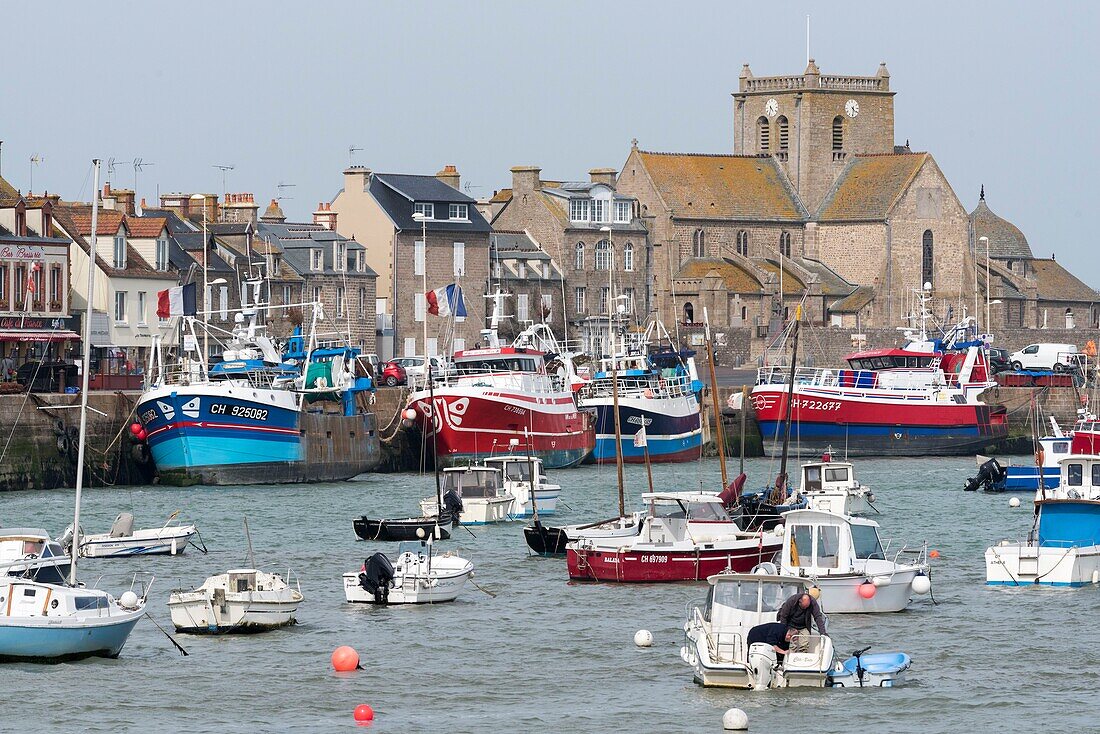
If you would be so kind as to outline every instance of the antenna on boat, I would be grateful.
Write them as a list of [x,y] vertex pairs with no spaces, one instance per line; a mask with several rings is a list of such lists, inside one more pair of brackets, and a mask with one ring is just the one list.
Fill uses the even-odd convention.
[[247,517],[243,517],[243,521],[248,549],[250,567],[254,569],[256,568],[252,543],[251,541],[249,527]]

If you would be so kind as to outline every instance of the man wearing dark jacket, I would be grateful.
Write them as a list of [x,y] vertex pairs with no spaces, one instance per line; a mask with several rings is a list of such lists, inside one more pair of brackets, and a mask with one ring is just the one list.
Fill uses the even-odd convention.
[[791,652],[806,652],[812,621],[816,627],[818,634],[826,635],[826,619],[817,600],[810,593],[803,592],[790,596],[782,605],[777,614],[777,620],[786,625],[794,631],[795,636],[791,641]]

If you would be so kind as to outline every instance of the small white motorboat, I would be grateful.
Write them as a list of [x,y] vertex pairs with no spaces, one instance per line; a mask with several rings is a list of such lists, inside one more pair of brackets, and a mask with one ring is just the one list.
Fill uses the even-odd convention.
[[456,598],[473,572],[473,563],[452,552],[434,554],[430,542],[400,542],[397,558],[393,561],[384,553],[376,553],[367,559],[359,572],[350,572],[343,575],[345,597],[348,602],[387,605],[449,602]]
[[63,585],[67,583],[71,567],[71,560],[64,546],[60,542],[53,540],[46,530],[38,528],[2,528],[0,532],[0,575],[17,576],[46,583]]
[[911,666],[911,659],[908,654],[901,652],[893,652],[866,654],[869,647],[854,652],[852,656],[843,662],[838,661],[828,675],[828,686],[833,687],[893,687],[901,683]]
[[884,548],[878,534],[878,524],[871,520],[815,510],[796,510],[784,514],[783,542],[780,557],[780,574],[810,579],[820,588],[822,607],[830,613],[898,612],[906,608],[913,593],[924,594],[931,590],[926,544],[913,548],[903,546],[888,557],[890,543]]
[[874,508],[875,496],[868,487],[856,480],[853,463],[845,462],[836,462],[831,460],[831,454],[825,453],[820,462],[811,462],[802,465],[799,493],[806,497],[809,509],[852,516],[868,514]]
[[168,604],[174,626],[179,632],[216,634],[260,632],[296,623],[295,614],[304,597],[297,582],[292,588],[283,577],[251,568],[229,570],[225,573],[209,577],[200,587],[187,590],[177,589],[170,593]]
[[[79,553],[81,557],[100,558],[115,558],[139,555],[178,555],[184,552],[198,531],[194,523],[180,523],[177,511],[171,515],[163,526],[156,528],[134,530],[134,516],[128,512],[119,513],[109,532],[102,534],[81,534]],[[71,541],[71,526],[63,537]]]
[[805,640],[797,636],[791,641],[805,643],[805,651],[787,653],[780,664],[773,648],[765,643],[747,644],[749,633],[757,625],[777,622],[777,613],[784,601],[795,594],[809,589],[811,582],[805,579],[765,573],[720,573],[707,578],[710,588],[704,605],[693,607],[684,625],[685,644],[681,649],[681,658],[694,669],[694,682],[704,686],[756,689],[799,687],[824,687],[833,664],[833,644],[829,635],[809,635]]
[[546,480],[541,458],[522,455],[506,455],[487,458],[484,462],[486,466],[497,468],[501,471],[504,491],[514,499],[507,512],[510,519],[529,517],[535,514],[531,496],[531,475],[533,470],[535,477],[535,505],[540,516],[555,514],[561,487]]
[[[472,465],[465,467],[453,467],[445,468],[442,473],[442,493],[445,498],[450,493],[461,499],[460,525],[481,525],[509,521],[509,510],[515,498],[504,491],[500,469],[484,466]],[[421,499],[420,505],[423,515],[430,517],[439,516],[439,504],[436,498]]]

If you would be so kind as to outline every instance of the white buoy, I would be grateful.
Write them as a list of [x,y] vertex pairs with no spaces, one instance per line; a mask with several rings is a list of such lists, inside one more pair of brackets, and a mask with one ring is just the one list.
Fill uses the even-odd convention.
[[123,608],[134,609],[139,605],[139,597],[132,591],[129,590],[124,592],[119,599],[119,603]]
[[784,527],[781,523],[776,525],[773,529],[773,533],[778,536],[782,536],[784,533]]
[[1018,508],[1021,503],[1019,497],[1012,497],[1009,501],[1009,508]]
[[642,629],[636,632],[634,638],[635,645],[639,647],[650,647],[653,643],[653,637],[650,631]]
[[914,593],[923,594],[929,593],[931,586],[930,577],[924,574],[920,574],[915,576],[911,583],[911,587]]
[[731,708],[726,711],[723,716],[723,727],[726,730],[739,731],[747,731],[749,727],[748,717],[745,711],[738,708]]

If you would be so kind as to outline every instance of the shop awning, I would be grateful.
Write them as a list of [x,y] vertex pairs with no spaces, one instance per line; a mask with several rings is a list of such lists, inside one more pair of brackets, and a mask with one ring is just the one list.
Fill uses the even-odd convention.
[[0,332],[0,342],[49,342],[70,341],[74,340],[79,341],[81,337],[75,332],[68,330],[6,330]]

